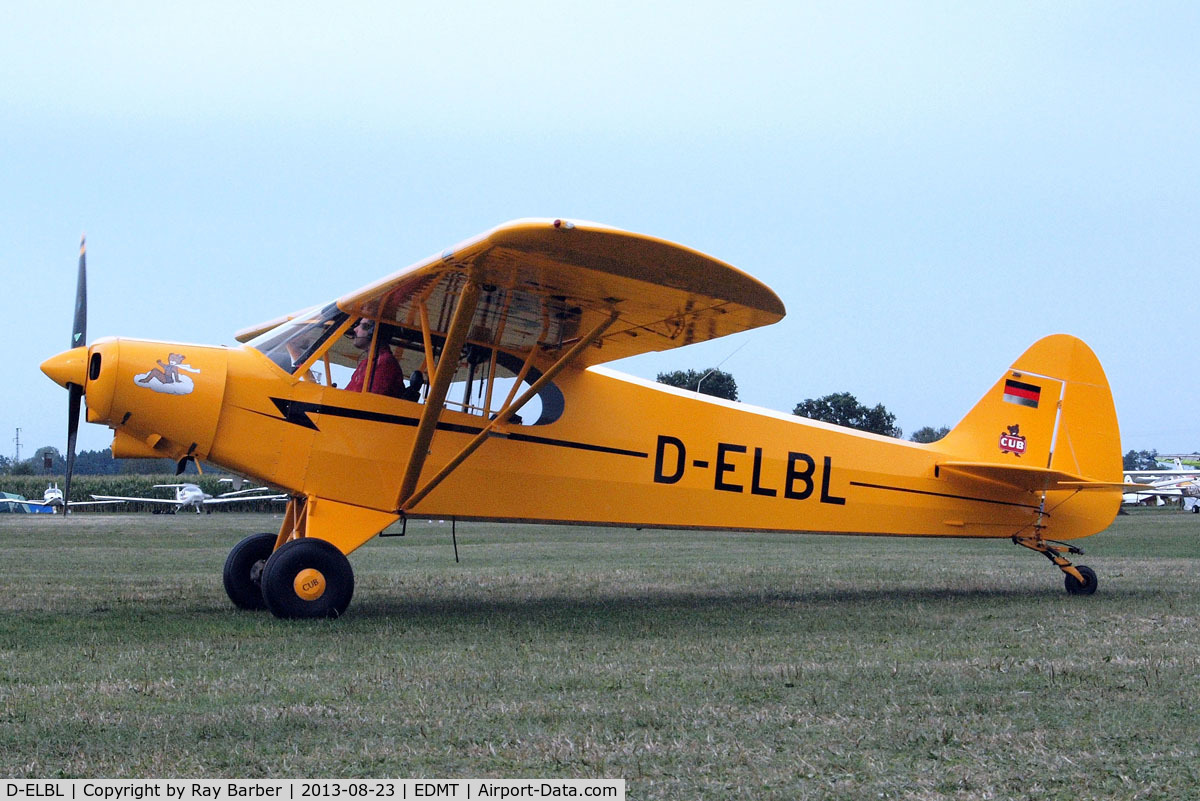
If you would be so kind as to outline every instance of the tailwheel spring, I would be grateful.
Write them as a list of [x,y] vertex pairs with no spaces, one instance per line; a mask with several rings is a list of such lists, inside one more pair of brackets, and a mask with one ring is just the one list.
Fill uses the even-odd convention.
[[1027,537],[1013,536],[1013,542],[1042,554],[1061,570],[1064,575],[1065,590],[1072,595],[1093,595],[1098,587],[1098,581],[1095,571],[1084,565],[1074,566],[1063,554],[1081,555],[1085,552],[1081,549],[1071,544],[1042,539],[1041,537]]

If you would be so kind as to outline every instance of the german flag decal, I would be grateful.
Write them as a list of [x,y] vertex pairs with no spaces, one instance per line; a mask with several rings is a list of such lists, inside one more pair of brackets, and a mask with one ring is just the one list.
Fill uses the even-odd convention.
[[1041,389],[1037,386],[1008,379],[1005,384],[1003,400],[1011,403],[1036,408],[1039,403]]

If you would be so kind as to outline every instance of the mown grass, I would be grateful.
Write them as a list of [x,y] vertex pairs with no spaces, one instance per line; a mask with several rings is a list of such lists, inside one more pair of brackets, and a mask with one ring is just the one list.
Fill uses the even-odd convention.
[[1200,788],[1200,515],[1122,515],[1110,530],[1084,542],[1101,590],[1089,599],[1066,596],[1059,573],[1041,557],[1007,543],[459,524],[460,564],[454,564],[449,525],[410,524],[408,538],[375,540],[352,556],[358,584],[349,614],[339,621],[291,622],[234,610],[224,596],[219,573],[229,547],[246,533],[275,528],[277,517],[229,514],[218,516],[75,516],[69,520],[15,516],[0,521],[0,775],[40,777],[624,777],[632,798],[1182,798]]

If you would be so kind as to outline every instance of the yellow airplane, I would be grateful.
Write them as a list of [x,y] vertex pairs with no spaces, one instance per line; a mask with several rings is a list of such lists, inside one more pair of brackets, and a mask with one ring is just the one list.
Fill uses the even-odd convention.
[[[324,305],[240,332],[233,348],[104,337],[86,346],[84,301],[78,302],[71,349],[48,359],[41,369],[70,392],[68,462],[73,461],[79,399],[86,394],[88,421],[113,428],[113,456],[206,461],[288,491],[292,495],[279,533],[250,535],[231,550],[223,573],[232,602],[287,618],[340,616],[351,600],[355,578],[346,555],[406,516],[644,527],[1008,539],[1044,555],[1063,571],[1068,592],[1090,595],[1097,587],[1096,573],[1065,558],[1081,550],[1064,542],[1097,533],[1112,523],[1124,490],[1117,420],[1106,377],[1090,348],[1070,335],[1047,336],[1021,355],[946,438],[928,445],[901,441],[681,390],[613,372],[602,363],[744,331],[781,320],[785,306],[767,286],[728,264],[677,244],[592,223],[533,219],[509,222]],[[81,246],[79,293],[85,293],[85,257]]]

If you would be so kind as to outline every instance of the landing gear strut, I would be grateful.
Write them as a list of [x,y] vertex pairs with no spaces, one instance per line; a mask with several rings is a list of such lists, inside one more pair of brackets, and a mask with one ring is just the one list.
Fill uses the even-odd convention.
[[1098,584],[1096,573],[1089,567],[1081,565],[1074,566],[1063,554],[1082,555],[1084,550],[1072,545],[1043,539],[1039,536],[1035,537],[1014,536],[1012,539],[1014,543],[1043,554],[1064,573],[1065,590],[1072,595],[1090,595],[1096,592]]

